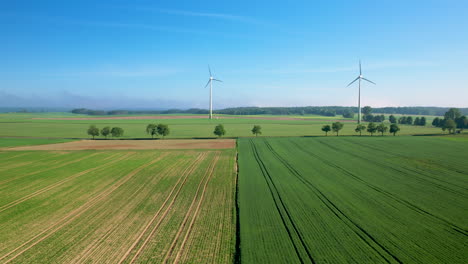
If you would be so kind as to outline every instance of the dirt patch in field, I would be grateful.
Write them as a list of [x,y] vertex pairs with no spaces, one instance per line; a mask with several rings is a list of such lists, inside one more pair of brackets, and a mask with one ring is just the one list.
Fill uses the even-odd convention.
[[147,149],[226,149],[235,147],[235,139],[201,139],[199,140],[85,140],[62,143],[54,144],[31,146],[26,146],[9,148],[5,148],[2,150],[12,150],[16,151],[31,150],[48,150],[55,151],[78,150],[110,150]]

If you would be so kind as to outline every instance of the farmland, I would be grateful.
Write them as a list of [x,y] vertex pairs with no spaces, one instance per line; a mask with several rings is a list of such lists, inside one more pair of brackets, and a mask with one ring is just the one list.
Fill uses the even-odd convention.
[[[252,135],[251,130],[254,125],[261,125],[264,136],[321,136],[325,134],[320,130],[323,125],[338,121],[344,122],[344,127],[340,135],[356,135],[355,129],[356,125],[351,119],[343,120],[336,117],[329,117],[307,116],[303,117],[291,116],[258,116],[254,119],[250,116],[221,116],[217,119],[211,120],[186,116],[182,118],[172,115],[163,116],[159,119],[140,119],[145,116],[132,116],[132,120],[125,116],[102,117],[112,119],[94,119],[87,116],[78,115],[73,118],[66,114],[40,114],[0,114],[0,137],[24,137],[89,138],[86,132],[89,125],[95,125],[99,128],[106,126],[115,126],[123,128],[125,132],[123,138],[150,138],[145,129],[149,123],[161,123],[168,124],[171,131],[168,138],[200,138],[213,137],[213,128],[218,124],[224,124],[226,131],[226,137],[243,137]],[[401,130],[399,134],[403,135],[418,134],[442,134],[442,129],[433,127],[428,124],[427,126],[400,125]]]
[[230,263],[233,258],[235,243],[235,225],[234,196],[236,181],[234,166],[235,149],[214,150],[158,150],[44,151],[0,151],[0,240],[0,263],[129,263],[162,262],[180,263],[193,262]]
[[[148,117],[99,119],[57,113],[53,114],[0,114],[0,238],[0,263],[243,263],[463,263],[468,257],[468,191],[468,138],[466,134],[447,136],[439,128],[401,125],[402,131],[396,136],[356,136],[355,124],[343,119],[345,126],[339,137],[329,134],[326,138],[320,128],[324,124],[340,120],[311,117],[278,117],[264,116],[260,119],[226,117],[213,121],[187,116],[165,116],[155,120]],[[119,126],[125,129],[123,140],[87,140],[86,130],[91,123],[97,126]],[[168,124],[171,130],[168,140],[152,140],[145,132],[146,124],[161,122]],[[213,137],[213,127],[220,122],[224,125],[230,139],[190,139]],[[261,124],[263,135],[251,138],[253,124]],[[407,134],[433,134],[433,136],[407,136]],[[236,162],[236,143],[239,158]]]
[[317,138],[272,138],[242,139],[238,140],[239,156],[239,188],[238,199],[240,226],[240,255],[242,263],[466,263],[468,236],[468,166],[467,141],[432,137],[400,137],[364,138],[354,137],[332,138],[321,137]]

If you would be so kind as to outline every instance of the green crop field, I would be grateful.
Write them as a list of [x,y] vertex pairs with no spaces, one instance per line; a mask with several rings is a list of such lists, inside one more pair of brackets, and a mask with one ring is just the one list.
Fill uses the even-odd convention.
[[236,179],[235,166],[235,150],[191,150],[117,151],[0,151],[0,263],[159,263],[165,261],[173,263],[228,263],[232,261],[235,249],[235,215],[234,204]]
[[451,140],[447,137],[320,137],[316,138],[246,138],[238,140],[239,160],[239,174],[238,199],[240,226],[240,255],[242,263],[466,263],[468,256],[468,142],[464,136]]
[[[151,137],[146,133],[146,125],[152,123],[163,123],[168,124],[171,131],[168,138],[195,138],[214,137],[213,133],[214,127],[218,124],[224,124],[226,131],[226,137],[241,137],[252,136],[251,130],[254,125],[261,125],[263,136],[320,136],[325,134],[321,130],[322,126],[340,120],[338,117],[328,117],[306,116],[301,118],[293,116],[259,116],[255,118],[277,118],[275,119],[250,119],[245,117],[229,116],[222,116],[218,119],[211,120],[190,118],[182,119],[133,119],[79,120],[33,119],[34,118],[50,118],[91,117],[78,115],[72,116],[66,113],[46,114],[0,114],[0,137],[46,137],[69,138],[88,138],[87,131],[89,125],[95,125],[99,128],[117,126],[123,128],[125,132],[123,138],[147,138]],[[440,134],[447,133],[438,128],[433,127],[428,124],[427,126],[400,125],[401,130],[399,134],[403,135],[416,134]],[[356,122],[349,120],[341,120],[344,124],[344,128],[339,135],[355,135]],[[296,120],[285,120],[281,118],[299,118]],[[174,117],[173,114],[166,117]],[[139,116],[131,116],[137,118]]]

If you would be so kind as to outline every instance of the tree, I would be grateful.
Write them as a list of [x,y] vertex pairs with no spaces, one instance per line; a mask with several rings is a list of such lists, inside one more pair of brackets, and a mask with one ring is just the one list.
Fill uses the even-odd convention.
[[370,106],[366,106],[362,108],[362,113],[363,115],[367,115],[371,114],[372,110],[372,108]]
[[420,118],[418,117],[417,116],[414,120],[413,124],[416,125],[418,125],[419,127],[420,123]]
[[153,139],[154,137],[154,136],[158,134],[157,125],[155,124],[148,124],[146,128],[146,132],[152,136]]
[[399,118],[398,121],[399,124],[405,124],[406,122],[406,118],[407,117],[403,116]]
[[99,136],[99,129],[94,125],[90,125],[90,126],[87,131],[87,134],[93,137],[94,140],[95,136]]
[[346,118],[354,118],[354,112],[353,112],[349,110],[344,110],[343,113],[343,117]]
[[374,116],[371,114],[366,114],[368,115],[363,115],[362,117],[362,121],[363,120],[367,122],[372,122],[374,120]]
[[388,128],[384,123],[381,123],[376,127],[378,132],[380,132],[383,137],[384,131],[385,133],[388,129]]
[[220,137],[224,135],[225,135],[226,132],[223,125],[221,124],[220,124],[216,126],[213,133],[217,136]]
[[409,115],[406,119],[406,124],[411,124],[409,125],[413,124],[413,118],[410,116]]
[[440,126],[440,119],[441,118],[437,117],[433,119],[432,124],[433,126],[438,127]]
[[362,131],[365,131],[366,127],[365,125],[359,124],[358,124],[355,130],[355,132],[359,132],[360,136],[362,135]]
[[261,130],[261,126],[259,125],[254,125],[253,130],[252,128],[252,133],[256,135],[257,136],[259,135],[257,134],[262,134]]
[[111,129],[111,133],[113,137],[118,137],[123,136],[124,132],[124,130],[122,128],[118,127],[114,127]]
[[377,130],[375,123],[372,122],[368,124],[367,129],[367,133],[368,131],[371,135],[372,136]]
[[451,108],[444,114],[444,118],[447,120],[450,119],[454,120],[460,117],[461,115],[461,113],[459,109],[455,108]]
[[397,124],[392,124],[391,123],[389,132],[392,133],[393,133],[394,137],[395,135],[399,130],[400,132],[400,129]]
[[344,125],[340,122],[334,122],[336,123],[332,123],[332,129],[335,133],[336,131],[337,137],[339,132],[343,127]]
[[110,134],[111,128],[108,126],[107,126],[101,129],[101,135],[105,136],[106,139],[109,134]]
[[321,130],[325,132],[326,134],[327,137],[327,133],[332,130],[331,129],[330,125],[324,125]]
[[394,115],[390,115],[389,118],[390,123],[395,124],[397,123],[397,120]]
[[158,124],[157,127],[157,132],[158,134],[163,136],[163,138],[168,135],[169,135],[170,131],[168,125],[164,124]]
[[455,121],[457,125],[457,129],[458,128],[462,131],[466,128],[468,128],[468,120],[466,116],[462,116],[458,118]]
[[427,122],[425,117],[421,117],[419,123],[420,126],[426,126],[426,124]]
[[443,127],[441,128],[445,131],[446,130],[448,130],[450,134],[451,133],[455,134],[455,131],[457,126],[454,120],[450,119],[448,119],[445,123]]

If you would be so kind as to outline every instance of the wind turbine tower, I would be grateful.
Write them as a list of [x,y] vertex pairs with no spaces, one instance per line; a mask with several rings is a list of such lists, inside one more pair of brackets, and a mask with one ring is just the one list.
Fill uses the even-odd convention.
[[361,122],[361,106],[360,102],[361,90],[361,80],[364,80],[371,83],[375,85],[375,83],[363,77],[362,72],[361,65],[361,61],[359,61],[359,72],[360,72],[358,77],[349,84],[348,84],[347,88],[348,87],[355,82],[358,81],[359,85],[358,103],[358,124],[362,123]]
[[209,115],[209,119],[212,119],[212,93],[213,81],[216,81],[221,82],[223,81],[214,78],[211,72],[210,66],[208,65],[209,72],[210,76],[208,82],[205,87],[206,88],[209,84],[210,86],[210,94],[209,101],[210,99]]

